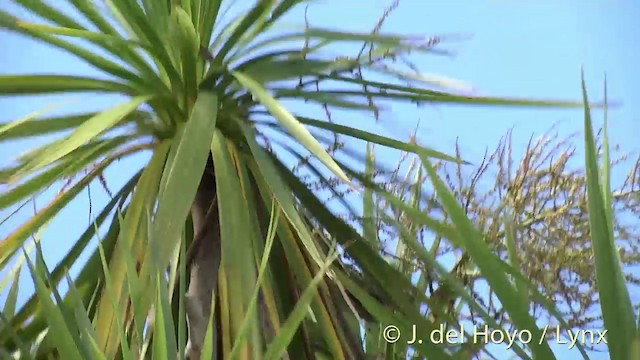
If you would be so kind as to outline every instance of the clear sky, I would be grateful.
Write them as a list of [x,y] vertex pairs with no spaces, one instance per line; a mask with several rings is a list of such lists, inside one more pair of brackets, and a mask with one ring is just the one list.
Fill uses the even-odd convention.
[[[640,42],[639,33],[640,3],[631,0],[549,1],[451,1],[402,0],[400,6],[386,22],[383,30],[388,32],[433,35],[460,33],[474,35],[470,39],[444,45],[458,54],[454,58],[427,56],[416,58],[424,72],[444,75],[470,83],[477,94],[549,98],[580,99],[580,67],[584,66],[587,84],[592,100],[602,96],[603,75],[606,70],[610,98],[623,103],[621,107],[610,113],[610,131],[612,142],[620,144],[623,150],[637,153],[640,147],[636,140],[639,130],[640,102],[637,98],[640,87]],[[486,147],[493,148],[507,129],[514,127],[514,146],[516,153],[523,149],[532,133],[541,134],[557,121],[562,135],[582,130],[582,116],[579,110],[504,109],[442,106],[415,107],[395,104],[384,113],[385,126],[376,126],[362,120],[356,125],[367,130],[380,132],[405,140],[419,121],[418,142],[450,153],[457,136],[469,161],[478,161]],[[0,31],[0,73],[24,73],[28,72],[91,75],[97,74],[92,68],[56,50]],[[330,1],[314,1],[307,13],[312,25],[350,30],[367,31],[372,29],[384,8],[390,1],[372,0]],[[47,263],[52,267],[89,222],[87,195],[83,196],[51,223],[42,238]],[[65,99],[56,113],[77,112],[102,108],[119,100],[112,97],[74,95],[70,97],[53,96],[28,98],[0,98],[0,121],[9,121]],[[116,190],[144,162],[139,158],[122,162],[107,174],[112,190]],[[34,141],[0,145],[0,164],[5,164],[16,155],[34,145]],[[8,232],[33,212],[23,211],[16,219],[0,227],[0,238],[4,238]],[[93,210],[97,211],[106,199],[104,192],[95,184],[92,188]],[[560,345],[554,347],[560,359],[574,358],[577,354]],[[304,20],[304,6],[287,18],[288,22],[299,24]],[[1,2],[0,9],[14,8],[6,2]],[[594,354],[593,359],[606,359],[605,354]],[[594,113],[597,126],[601,120],[600,114]],[[623,174],[614,174],[614,180],[620,180]],[[348,49],[350,55],[356,53],[358,48]],[[7,215],[8,211],[0,211],[0,219]],[[37,203],[43,205],[48,195]]]

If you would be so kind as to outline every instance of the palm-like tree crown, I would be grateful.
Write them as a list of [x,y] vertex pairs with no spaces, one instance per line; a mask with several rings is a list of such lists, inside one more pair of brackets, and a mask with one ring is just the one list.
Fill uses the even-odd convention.
[[[437,327],[434,317],[421,316],[421,304],[427,303],[434,314],[446,307],[424,298],[407,274],[380,256],[375,241],[337,217],[271,149],[277,147],[295,158],[314,157],[320,163],[306,166],[309,173],[329,185],[329,175],[367,196],[378,194],[409,213],[412,208],[368,181],[371,171],[362,174],[338,160],[309,129],[321,130],[417,154],[454,215],[460,215],[428,160],[462,161],[428,148],[315,118],[310,114],[290,112],[281,102],[292,99],[348,110],[377,112],[376,100],[496,105],[577,106],[573,103],[463,96],[404,84],[418,76],[394,70],[390,63],[412,52],[435,52],[442,38],[351,33],[312,27],[281,31],[276,28],[285,14],[305,0],[258,1],[249,10],[224,24],[222,0],[117,0],[103,1],[69,0],[76,15],[70,16],[40,0],[16,0],[20,7],[41,17],[42,23],[26,22],[7,12],[0,12],[0,26],[62,49],[103,72],[102,78],[60,75],[0,75],[0,95],[31,95],[75,92],[127,95],[122,104],[93,113],[35,119],[30,117],[0,127],[0,141],[70,131],[70,135],[29,151],[0,173],[0,181],[12,186],[0,196],[2,210],[19,203],[57,182],[90,169],[29,220],[15,229],[0,244],[0,263],[2,267],[19,254],[25,242],[118,159],[142,152],[151,152],[149,163],[119,190],[56,267],[47,273],[39,259],[33,267],[37,293],[8,320],[11,324],[0,332],[0,344],[29,353],[44,329],[50,329],[39,356],[55,350],[69,358],[137,358],[142,352],[169,359],[181,357],[187,337],[194,355],[216,352],[227,358],[233,354],[245,359],[276,358],[312,358],[357,359],[386,350],[382,341],[367,340],[366,348],[361,342],[361,323],[372,333],[392,323],[409,332],[413,323],[424,333]],[[109,229],[76,278],[69,279],[70,292],[55,299],[62,307],[56,308],[45,286],[56,287],[102,225]],[[353,42],[366,44],[357,56],[336,58],[326,51],[330,45]],[[432,227],[452,241],[465,233],[453,233],[450,226],[415,212],[415,221]],[[423,353],[445,358],[465,347],[442,348],[426,342],[412,345]],[[480,253],[479,268],[490,268],[494,259],[485,247]],[[365,80],[367,70],[393,76],[397,81]],[[420,254],[421,248],[406,228],[401,228],[403,237]],[[457,220],[472,240],[479,237],[460,216]],[[532,325],[534,320],[524,314],[512,319],[521,326]],[[492,282],[507,283],[504,274],[494,273]],[[532,345],[535,353],[546,354],[549,347]]]

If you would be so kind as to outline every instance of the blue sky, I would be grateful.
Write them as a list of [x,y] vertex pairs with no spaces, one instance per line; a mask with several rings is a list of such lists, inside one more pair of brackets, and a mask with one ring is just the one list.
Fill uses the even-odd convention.
[[[637,20],[640,16],[640,4],[631,0],[605,1],[601,0],[552,2],[516,1],[443,1],[405,0],[385,23],[382,31],[429,35],[452,34],[473,34],[473,38],[444,45],[458,54],[454,57],[421,56],[416,58],[422,71],[443,75],[470,83],[479,95],[580,99],[580,69],[583,65],[591,99],[602,97],[603,73],[607,73],[610,98],[623,104],[610,114],[610,134],[612,142],[620,144],[623,150],[638,153],[640,146],[634,139],[639,133],[640,103],[637,99],[640,81],[640,41]],[[541,134],[556,122],[561,135],[583,130],[580,110],[507,109],[443,106],[428,106],[419,108],[406,104],[395,104],[383,113],[383,125],[375,125],[365,118],[358,119],[358,127],[405,140],[419,121],[418,142],[450,153],[457,137],[468,160],[478,161],[487,147],[492,148],[508,129],[513,127],[516,152],[523,149],[532,133]],[[97,74],[92,68],[56,50],[4,32],[0,32],[0,73],[23,73],[28,72],[93,75]],[[308,18],[312,25],[370,32],[388,1],[334,1],[315,1],[308,11]],[[72,95],[25,98],[0,98],[0,122],[9,121],[63,100],[56,113],[87,111],[111,105],[120,100],[112,97]],[[87,196],[83,196],[51,223],[42,237],[47,262],[52,267],[89,221]],[[141,158],[123,161],[107,174],[112,190],[117,190],[130,173],[143,164]],[[35,141],[0,144],[0,165],[32,146]],[[0,239],[30,215],[30,211],[23,211],[15,220],[0,227]],[[99,186],[94,184],[92,201],[95,212],[107,198]],[[299,24],[304,20],[304,10],[302,6],[287,17],[287,22]],[[559,358],[572,358],[576,353],[567,351],[565,346],[556,346]],[[601,124],[601,115],[594,112],[596,124]],[[13,7],[3,2],[0,9],[4,10]],[[358,51],[358,47],[347,49],[350,55]],[[621,180],[622,173],[614,173],[614,179]],[[595,359],[607,358],[601,354],[591,357]],[[37,203],[46,204],[47,195]],[[8,211],[0,211],[1,219]]]

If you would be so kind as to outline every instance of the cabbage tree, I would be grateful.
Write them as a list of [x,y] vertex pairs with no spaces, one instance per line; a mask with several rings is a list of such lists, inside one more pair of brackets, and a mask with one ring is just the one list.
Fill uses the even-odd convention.
[[[306,171],[331,188],[330,176],[364,197],[373,193],[400,201],[372,184],[352,163],[341,162],[326,148],[332,140],[315,134],[320,130],[416,154],[428,165],[430,159],[454,162],[463,161],[412,142],[405,142],[316,118],[302,106],[296,112],[282,102],[297,101],[350,111],[369,112],[373,122],[381,101],[499,106],[543,106],[574,107],[580,103],[456,95],[415,81],[419,74],[394,70],[393,61],[413,53],[437,51],[442,38],[347,32],[334,27],[279,27],[285,15],[308,0],[260,0],[233,19],[225,15],[226,2],[215,0],[69,0],[65,1],[13,0],[23,10],[35,14],[39,21],[27,21],[8,11],[0,11],[0,27],[63,50],[102,72],[100,77],[40,73],[0,75],[0,97],[76,93],[126,96],[126,101],[100,111],[52,117],[43,114],[0,125],[0,142],[45,135],[53,140],[18,157],[11,166],[0,170],[0,181],[8,187],[0,195],[1,210],[21,204],[53,184],[76,177],[59,195],[0,241],[0,268],[22,255],[26,242],[119,159],[143,152],[151,154],[148,163],[121,188],[55,267],[47,270],[40,257],[27,261],[37,292],[18,310],[4,311],[0,342],[7,352],[21,351],[22,356],[113,359],[156,358],[219,358],[362,359],[395,351],[380,340],[379,332],[390,323],[408,332],[414,323],[424,333],[439,326],[437,317],[425,317],[420,310],[426,303],[435,314],[445,305],[429,301],[402,271],[379,253],[375,238],[345,222],[283,161],[283,153],[290,158],[313,157]],[[426,342],[413,345],[413,351],[436,358],[449,358],[466,348],[460,346],[442,347]],[[362,51],[337,57],[327,49],[338,44],[356,44]],[[436,231],[453,238],[450,225],[413,214]],[[85,249],[93,253],[74,278],[66,273]],[[95,249],[87,246],[100,227],[108,229]],[[545,343],[531,347],[534,354],[551,354]],[[532,318],[522,314],[513,321],[522,326],[531,325]],[[367,80],[367,72],[383,73],[385,80]],[[63,280],[71,286],[63,295],[55,290]],[[15,301],[16,279],[7,302]],[[499,285],[505,276],[492,279]],[[53,138],[62,131],[69,136]],[[72,7],[73,14],[60,10]]]

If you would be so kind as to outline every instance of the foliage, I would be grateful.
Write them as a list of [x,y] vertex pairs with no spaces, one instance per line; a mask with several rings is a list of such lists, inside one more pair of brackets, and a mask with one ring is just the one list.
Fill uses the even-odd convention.
[[[504,218],[505,209],[512,209],[517,226],[514,230],[517,254],[528,254],[520,258],[522,274],[532,281],[543,294],[560,308],[567,323],[574,329],[602,328],[602,318],[593,316],[599,306],[594,276],[595,272],[588,221],[585,172],[576,166],[576,135],[560,138],[552,129],[536,139],[532,137],[521,156],[514,158],[511,129],[491,152],[485,152],[481,162],[475,166],[459,164],[435,163],[434,167],[449,187],[469,218],[483,230],[488,244],[503,260],[508,261],[509,253],[506,242]],[[393,212],[393,206],[383,199],[378,199],[377,209],[387,209],[394,216],[394,220],[415,231],[421,244],[433,250],[437,258],[451,262],[450,271],[471,288],[475,297],[482,300],[489,313],[496,318],[503,319],[505,314],[496,301],[484,295],[482,276],[474,270],[469,258],[446,239],[437,236],[426,227],[416,224],[406,212]],[[639,235],[636,223],[621,219],[636,219],[640,213],[637,193],[640,162],[638,157],[621,187],[612,191],[612,201],[616,216],[615,235],[622,263],[629,269],[638,264],[638,245]],[[404,152],[396,168],[376,173],[376,183],[398,197],[409,197],[418,185],[415,181],[421,170],[420,158]],[[393,224],[378,220],[376,224],[381,242],[380,250],[400,262],[412,272],[424,271],[416,254],[404,249],[399,254],[390,252],[399,233]],[[433,192],[426,192],[418,207],[435,218],[445,219],[446,215]],[[434,297],[440,285],[438,279],[429,278],[427,293]],[[538,318],[546,316],[553,325],[553,318],[540,306],[532,310]],[[627,282],[638,284],[639,278],[632,270],[626,270]],[[628,154],[622,154],[611,163],[613,168],[630,159]],[[471,322],[473,314],[455,314]],[[423,177],[420,187],[427,190],[430,184]],[[456,143],[455,156],[462,158],[460,146]],[[358,219],[354,224],[362,224],[363,219]]]
[[[258,1],[246,12],[225,23],[222,1],[209,0],[153,1],[114,0],[95,3],[82,0],[67,0],[71,15],[40,0],[14,0],[18,6],[39,16],[38,24],[0,10],[0,26],[62,49],[101,71],[102,77],[30,74],[0,76],[0,96],[16,96],[79,92],[126,95],[124,103],[95,113],[44,118],[37,114],[0,126],[0,142],[45,134],[53,140],[18,157],[10,167],[0,170],[0,181],[10,187],[0,195],[0,208],[7,209],[37,195],[42,190],[73,175],[83,174],[25,222],[14,229],[0,242],[0,265],[3,269],[22,254],[21,249],[93,181],[119,158],[150,150],[151,160],[123,186],[54,269],[47,268],[36,240],[36,258],[26,260],[37,293],[17,310],[18,277],[14,277],[3,309],[0,336],[3,351],[24,358],[117,359],[182,359],[187,341],[193,343],[198,331],[207,331],[197,352],[204,358],[277,359],[396,357],[463,358],[487,350],[480,344],[435,345],[427,341],[411,345],[385,343],[380,334],[390,323],[407,335],[415,324],[420,334],[454,322],[446,302],[451,296],[426,295],[426,272],[417,284],[411,283],[410,271],[379,255],[373,226],[375,216],[393,227],[401,243],[420,259],[420,267],[441,277],[447,285],[439,287],[460,298],[492,329],[503,329],[481,303],[417,239],[418,226],[425,227],[463,251],[492,290],[512,324],[538,338],[544,334],[529,311],[531,301],[557,316],[555,309],[518,270],[518,259],[500,260],[486,241],[486,229],[470,219],[431,163],[438,160],[461,164],[461,159],[413,143],[399,141],[317,119],[303,110],[293,114],[281,103],[292,99],[336,108],[377,113],[377,102],[396,101],[510,106],[585,107],[585,123],[587,208],[602,312],[613,359],[631,359],[638,346],[637,330],[614,240],[606,133],[603,167],[598,169],[588,101],[577,102],[461,96],[428,86],[406,85],[420,75],[398,70],[392,61],[415,52],[436,52],[442,38],[350,33],[311,27],[285,32],[274,31],[285,14],[305,0]],[[307,128],[317,128],[418,155],[417,183],[428,178],[447,220],[434,217],[415,206],[428,198],[417,190],[408,202],[375,184],[371,160],[363,173],[329,153]],[[322,165],[306,164],[307,170],[321,181],[328,181],[321,168],[363,194],[364,236],[330,210],[281,159],[282,154],[271,150],[276,143],[283,151],[301,159],[311,154]],[[521,358],[554,358],[546,341],[513,346]],[[330,44],[365,43],[359,56],[331,57]],[[212,271],[198,275],[198,260],[218,251],[220,258]],[[519,219],[511,217],[512,205],[504,218],[507,239],[513,240]],[[86,249],[92,255],[74,278],[66,273]],[[411,227],[390,215],[373,200],[384,199],[395,213],[410,217]],[[203,231],[208,234],[202,242],[215,249],[187,256]],[[382,81],[365,80],[371,72],[386,74],[396,80]],[[214,287],[191,287],[204,278],[213,279]],[[210,304],[201,303],[207,289],[216,290]],[[89,239],[100,237],[98,249],[88,248]],[[70,288],[63,294],[58,289],[63,278]],[[53,139],[54,134],[71,130],[68,136]],[[214,208],[211,220],[201,209]],[[556,317],[563,328],[568,326],[561,316]],[[420,311],[428,305],[429,317]],[[359,334],[365,328],[364,344]]]

